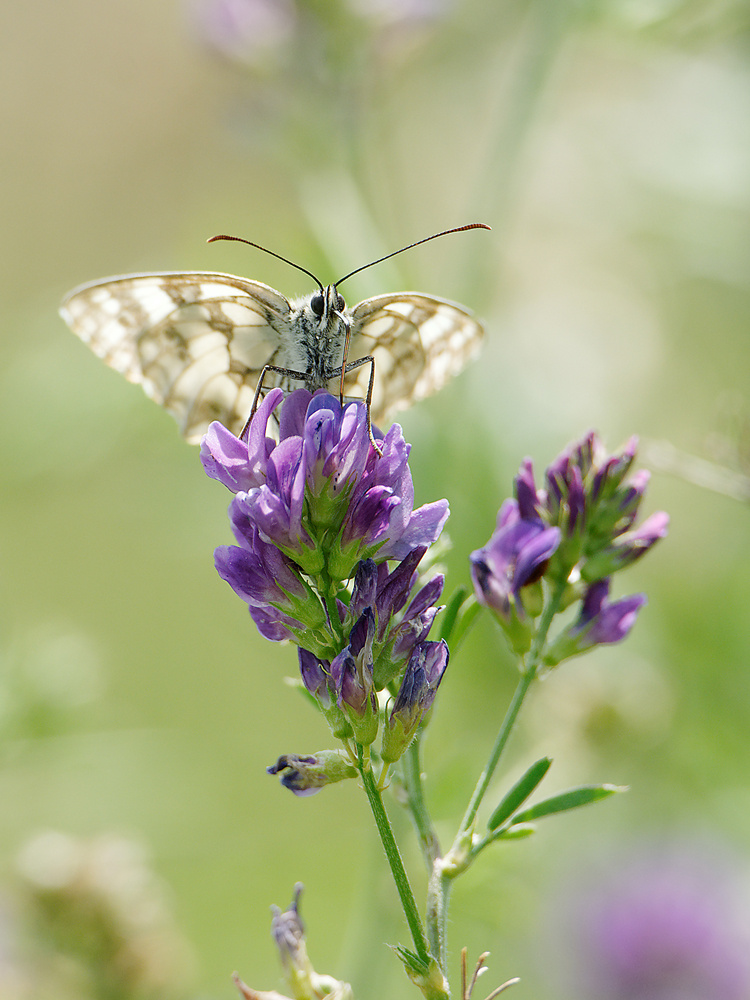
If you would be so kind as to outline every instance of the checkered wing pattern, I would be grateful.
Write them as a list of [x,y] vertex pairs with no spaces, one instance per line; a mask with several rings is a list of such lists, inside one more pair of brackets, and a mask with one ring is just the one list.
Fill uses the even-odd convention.
[[80,286],[67,296],[60,311],[71,328],[98,356],[132,382],[141,384],[147,394],[175,417],[187,441],[198,442],[212,420],[218,420],[239,434],[250,412],[255,389],[264,364],[284,364],[279,357],[281,341],[289,323],[290,304],[284,296],[266,285],[225,274],[205,272],[128,275]]
[[[376,422],[390,412],[405,408],[437,391],[477,353],[484,329],[467,309],[450,301],[414,292],[403,292],[374,297],[359,304],[352,310],[352,338],[349,353],[349,362],[369,355],[375,358],[375,379],[371,407],[372,419]],[[348,374],[344,382],[347,394],[366,398],[370,366],[364,365]]]

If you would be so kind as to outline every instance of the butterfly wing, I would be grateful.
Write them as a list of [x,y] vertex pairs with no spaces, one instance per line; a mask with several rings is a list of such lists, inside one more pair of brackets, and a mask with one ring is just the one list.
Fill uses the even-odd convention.
[[[457,374],[477,351],[483,335],[483,328],[467,309],[450,301],[414,292],[380,295],[362,302],[352,310],[352,337],[348,356],[351,361],[367,356],[375,357],[375,381],[372,400],[372,419],[376,422],[391,411],[402,409],[440,389],[453,375]],[[366,398],[370,366],[364,365],[349,374],[345,380],[346,394]]]
[[267,285],[226,274],[205,272],[174,273],[127,275],[87,284],[74,289],[64,301],[60,312],[70,327],[97,355],[132,382],[141,384],[146,394],[174,415],[186,440],[197,443],[211,421],[218,420],[239,434],[250,412],[256,385],[264,364],[276,363],[282,339],[288,328],[290,307],[286,298]]

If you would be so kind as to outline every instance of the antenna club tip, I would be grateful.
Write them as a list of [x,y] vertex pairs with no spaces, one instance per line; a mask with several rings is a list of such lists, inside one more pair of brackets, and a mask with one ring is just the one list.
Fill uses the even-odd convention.
[[213,236],[205,242],[210,243],[217,241],[227,239],[226,235],[220,234]]

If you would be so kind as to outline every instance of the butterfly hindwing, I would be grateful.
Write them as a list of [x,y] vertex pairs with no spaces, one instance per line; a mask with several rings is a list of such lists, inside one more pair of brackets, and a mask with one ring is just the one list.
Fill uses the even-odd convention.
[[238,434],[249,414],[257,382],[264,364],[275,363],[283,337],[288,334],[290,305],[286,298],[267,285],[224,274],[205,272],[129,275],[78,287],[66,299],[61,310],[70,327],[104,360],[131,381],[141,384],[148,395],[175,416],[186,439],[197,442],[212,419],[217,419]]
[[[414,292],[381,295],[363,301],[352,310],[352,337],[349,354],[350,361],[367,356],[374,356],[376,373],[371,410],[375,421],[389,412],[403,408],[439,390],[477,352],[483,332],[482,327],[467,309],[450,301]],[[366,396],[370,366],[364,365],[350,373],[345,380],[347,394]]]

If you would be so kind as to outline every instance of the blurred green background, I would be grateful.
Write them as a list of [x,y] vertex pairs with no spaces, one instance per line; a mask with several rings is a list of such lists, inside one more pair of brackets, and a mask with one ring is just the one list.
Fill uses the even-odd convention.
[[[447,237],[356,276],[346,285],[347,302],[409,287],[464,302],[487,320],[483,356],[439,395],[403,415],[419,504],[447,495],[451,505],[449,587],[468,582],[467,552],[485,543],[521,458],[532,454],[540,471],[567,442],[595,426],[613,449],[634,432],[730,470],[720,482],[741,495],[750,462],[750,75],[748,6],[740,0],[465,0],[121,0],[46,0],[3,5],[0,15],[2,150],[2,573],[0,997],[233,997],[232,969],[257,989],[278,988],[278,962],[269,934],[269,904],[287,905],[297,879],[315,968],[353,982],[358,1000],[410,995],[400,964],[384,946],[407,938],[363,796],[352,782],[297,800],[263,772],[281,752],[311,752],[331,744],[326,726],[282,680],[296,671],[295,651],[260,639],[244,608],[213,570],[212,549],[229,540],[226,491],[203,475],[196,450],[180,440],[172,420],[77,341],[56,314],[61,295],[82,281],[138,270],[219,269],[261,280],[292,296],[312,290],[304,275],[245,246],[204,243],[215,232],[234,232],[300,262],[326,281],[438,229],[483,220],[494,230]],[[555,758],[547,790],[592,780],[631,785],[630,794],[544,824],[533,840],[500,848],[459,882],[453,897],[451,944],[455,970],[460,947],[492,953],[487,989],[516,974],[515,998],[575,996],[576,956],[568,951],[554,966],[544,957],[557,947],[560,895],[584,883],[593,859],[611,871],[642,842],[691,843],[731,855],[739,885],[749,873],[750,537],[747,501],[656,471],[646,507],[672,513],[670,538],[617,581],[617,595],[645,589],[650,601],[628,643],[564,665],[539,687],[511,747],[506,782],[542,753]],[[155,970],[123,992],[90,984],[61,947],[48,891],[65,882],[49,857],[94,856],[108,837],[128,838],[112,865],[149,915]],[[447,672],[426,748],[427,788],[440,832],[448,842],[515,684],[514,668],[489,622],[482,621]],[[426,883],[406,818],[389,804],[421,900]]]

